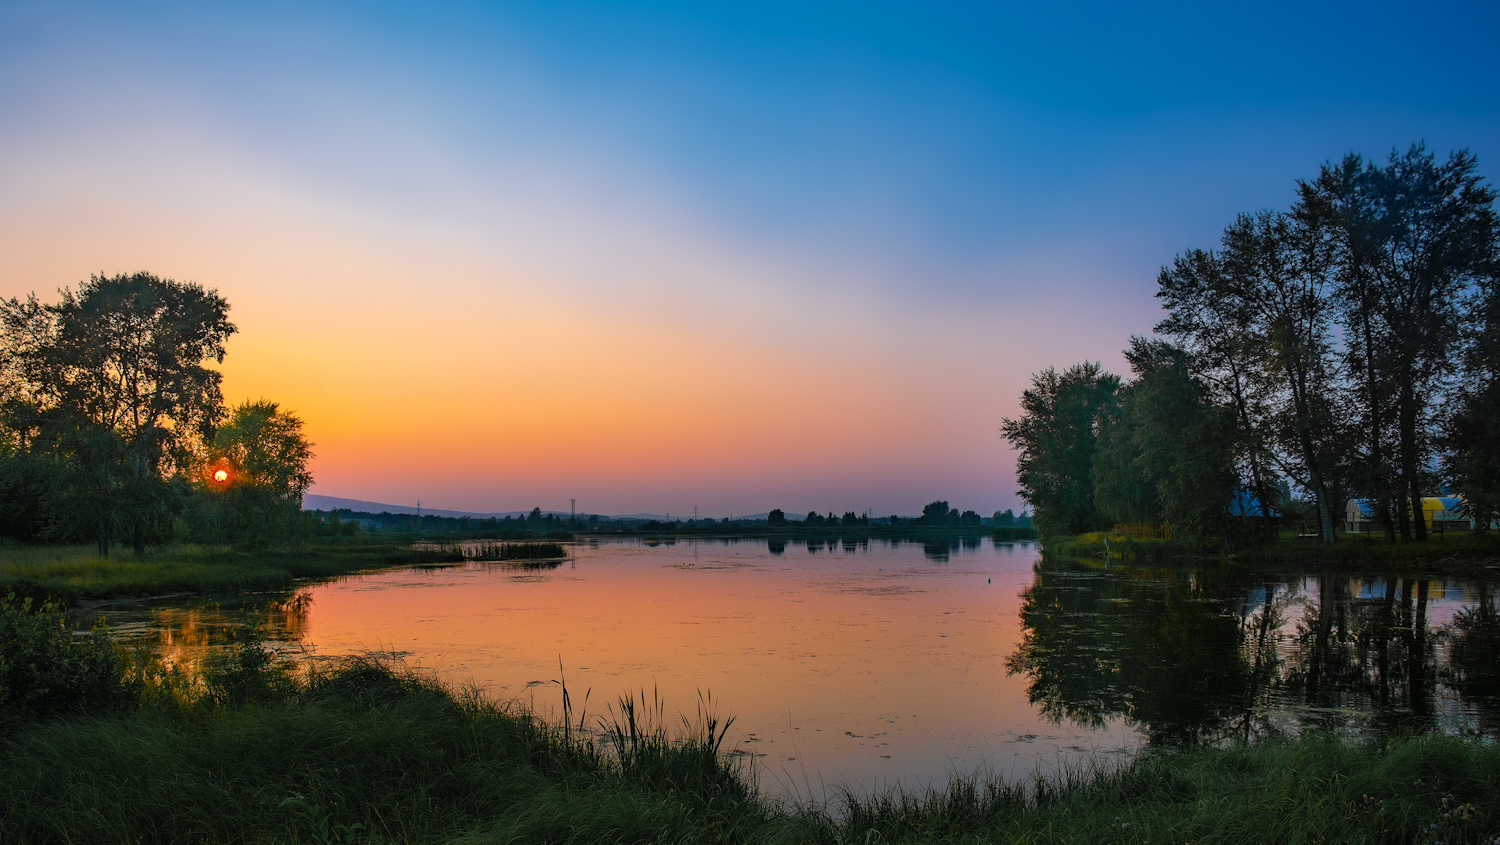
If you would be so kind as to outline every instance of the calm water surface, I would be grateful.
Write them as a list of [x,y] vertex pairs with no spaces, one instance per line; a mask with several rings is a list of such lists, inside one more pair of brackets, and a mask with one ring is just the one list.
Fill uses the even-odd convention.
[[[601,714],[622,693],[660,695],[670,716],[694,713],[699,693],[711,693],[720,715],[737,717],[729,740],[756,760],[765,792],[824,798],[833,786],[861,791],[899,784],[917,788],[979,769],[1019,776],[1073,757],[1124,754],[1143,745],[1298,731],[1312,724],[1349,732],[1420,729],[1496,735],[1500,722],[1500,627],[1495,610],[1496,579],[1469,581],[1341,576],[1252,576],[1219,566],[1194,570],[1105,569],[1080,563],[1043,562],[1032,544],[884,542],[783,543],[755,541],[602,542],[573,545],[573,558],[551,569],[492,564],[382,571],[309,585],[272,620],[289,652],[316,657],[384,650],[447,677],[556,711],[563,675],[576,705],[588,693],[588,712]],[[169,658],[194,660],[241,617],[235,609],[170,603],[105,609],[121,634],[150,638]]]

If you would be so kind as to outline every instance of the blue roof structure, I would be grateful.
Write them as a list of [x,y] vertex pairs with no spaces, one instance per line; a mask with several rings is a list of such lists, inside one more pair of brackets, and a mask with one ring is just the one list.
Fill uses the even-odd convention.
[[1259,500],[1249,491],[1237,491],[1228,506],[1228,511],[1231,516],[1249,516],[1258,517],[1266,515]]

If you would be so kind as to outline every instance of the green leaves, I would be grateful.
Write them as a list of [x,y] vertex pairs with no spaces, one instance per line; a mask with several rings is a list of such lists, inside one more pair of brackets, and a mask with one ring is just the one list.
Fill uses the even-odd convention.
[[59,716],[117,710],[134,701],[138,689],[127,658],[111,640],[102,622],[85,638],[75,638],[61,606],[51,601],[36,602],[30,597],[20,598],[13,591],[0,598],[0,730],[18,723]]

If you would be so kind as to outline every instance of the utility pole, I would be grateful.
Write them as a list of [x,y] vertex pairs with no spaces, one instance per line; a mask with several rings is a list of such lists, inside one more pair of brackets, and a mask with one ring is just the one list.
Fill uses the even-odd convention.
[[570,498],[570,523],[576,525],[576,498]]
[[695,504],[694,509],[694,514],[693,518],[695,523],[698,519],[698,508]]

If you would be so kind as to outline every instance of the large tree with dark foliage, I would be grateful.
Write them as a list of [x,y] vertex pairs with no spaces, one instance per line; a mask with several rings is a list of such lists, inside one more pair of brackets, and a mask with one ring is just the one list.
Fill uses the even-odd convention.
[[0,359],[4,368],[4,421],[16,450],[55,457],[59,470],[50,487],[55,519],[64,530],[90,524],[96,529],[101,554],[107,554],[113,528],[120,523],[131,528],[136,551],[143,551],[147,526],[162,510],[168,494],[164,479],[192,459],[192,446],[209,436],[222,413],[219,373],[206,364],[223,362],[225,343],[236,327],[227,319],[228,303],[213,290],[144,273],[110,277],[94,276],[74,290],[64,289],[57,304],[44,304],[34,296],[0,302]]
[[[286,534],[298,517],[304,494],[314,481],[306,466],[312,457],[311,446],[303,433],[301,419],[271,401],[244,402],[231,410],[226,420],[217,427],[195,485],[208,491],[203,499],[214,518],[215,528],[233,539],[254,541],[264,537]],[[222,482],[213,476],[221,469],[225,473]]]
[[[1192,352],[1203,351],[1203,374],[1228,397],[1248,437],[1247,460],[1258,477],[1262,475],[1261,459],[1311,493],[1317,506],[1324,542],[1334,542],[1333,514],[1339,509],[1335,480],[1343,429],[1335,390],[1337,373],[1333,356],[1333,309],[1330,252],[1314,220],[1283,213],[1264,212],[1240,217],[1224,231],[1221,251],[1183,256],[1161,274],[1158,296],[1171,314],[1156,329]],[[1263,476],[1253,480],[1264,505],[1268,483]]]
[[1184,535],[1207,536],[1222,534],[1236,483],[1234,465],[1236,433],[1233,410],[1210,402],[1207,389],[1194,377],[1187,352],[1162,341],[1136,336],[1125,354],[1136,377],[1120,391],[1117,413],[1103,419],[1094,469],[1096,505],[1114,521],[1144,523],[1166,521]]
[[1301,183],[1297,212],[1320,225],[1334,244],[1339,285],[1335,291],[1347,348],[1348,395],[1356,409],[1363,447],[1358,464],[1370,468],[1360,483],[1381,506],[1382,519],[1398,523],[1403,538],[1426,539],[1423,520],[1420,499],[1432,482],[1443,409],[1449,407],[1463,370],[1460,349],[1483,315],[1475,302],[1495,273],[1497,229],[1493,190],[1478,176],[1476,158],[1466,150],[1454,153],[1442,164],[1419,143],[1403,153],[1393,152],[1383,166],[1351,154],[1336,165],[1325,165],[1316,181]]
[[1097,529],[1105,521],[1094,501],[1093,467],[1100,421],[1117,409],[1119,378],[1103,370],[1098,362],[1083,362],[1060,373],[1051,367],[1034,376],[1032,387],[1022,394],[1022,416],[1003,421],[1002,433],[1018,451],[1017,474],[1020,487],[1019,495],[1033,507],[1035,524],[1042,533],[1067,534]]
[[1462,150],[1441,163],[1419,144],[1378,164],[1353,155],[1324,166],[1315,180],[1298,183],[1297,202],[1288,210],[1242,214],[1225,229],[1217,250],[1190,250],[1161,270],[1158,297],[1169,314],[1155,329],[1171,346],[1137,342],[1128,354],[1138,380],[1117,396],[1097,392],[1098,370],[1040,373],[1023,398],[1023,416],[1003,429],[1019,452],[1022,489],[1049,530],[1083,531],[1102,522],[1100,512],[1124,521],[1166,520],[1191,533],[1206,533],[1228,483],[1251,493],[1263,514],[1306,507],[1274,496],[1286,484],[1305,496],[1324,543],[1333,543],[1346,496],[1371,499],[1388,538],[1426,540],[1421,499],[1446,478],[1482,525],[1500,514],[1500,225],[1494,209],[1495,192],[1478,175],[1475,157]]

